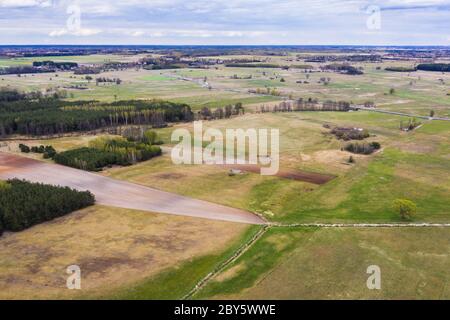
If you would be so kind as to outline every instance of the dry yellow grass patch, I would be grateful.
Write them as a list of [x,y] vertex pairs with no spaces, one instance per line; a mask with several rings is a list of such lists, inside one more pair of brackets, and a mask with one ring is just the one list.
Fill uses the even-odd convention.
[[[0,299],[19,299],[74,298],[99,294],[105,294],[122,286],[126,286],[154,275],[166,268],[174,267],[195,257],[216,253],[224,250],[229,244],[246,230],[247,225],[176,216],[150,213],[107,207],[95,206],[43,224],[39,225],[22,232],[3,235],[0,239]],[[80,266],[82,275],[82,290],[67,290],[66,285],[66,267],[74,264]]]

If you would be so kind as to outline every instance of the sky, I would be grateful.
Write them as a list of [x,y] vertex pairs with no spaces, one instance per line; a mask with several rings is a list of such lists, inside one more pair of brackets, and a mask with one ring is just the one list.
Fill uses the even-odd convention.
[[23,44],[95,44],[174,45],[450,45],[450,0],[263,0],[74,0],[0,0],[0,45]]

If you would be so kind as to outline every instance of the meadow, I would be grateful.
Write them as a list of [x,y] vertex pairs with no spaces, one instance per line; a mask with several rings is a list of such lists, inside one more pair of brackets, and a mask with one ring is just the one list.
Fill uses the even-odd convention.
[[[294,68],[288,70],[265,68],[232,68],[220,65],[206,69],[138,70],[122,70],[101,73],[102,77],[119,78],[123,81],[121,85],[104,84],[96,85],[95,81],[87,81],[83,75],[74,75],[68,72],[58,72],[54,74],[45,74],[23,75],[19,78],[15,75],[1,75],[0,86],[12,86],[24,90],[32,90],[52,88],[66,89],[71,99],[94,99],[102,101],[161,98],[190,104],[194,108],[199,109],[204,106],[216,107],[243,101],[250,109],[262,104],[281,101],[283,97],[252,94],[247,91],[257,89],[274,88],[281,92],[282,96],[296,98],[316,98],[320,100],[350,101],[356,104],[372,101],[384,109],[427,115],[433,109],[437,116],[450,116],[450,100],[448,84],[450,80],[450,75],[446,73],[419,71],[407,73],[384,71],[386,67],[398,66],[409,67],[414,63],[399,61],[386,61],[381,63],[354,63],[354,67],[363,67],[364,75],[350,75],[319,71],[320,63],[308,63],[316,69],[312,72]],[[100,64],[113,61],[137,61],[141,56],[99,55],[59,57],[45,57],[45,60],[76,62],[82,64]],[[271,56],[269,62],[279,65],[294,66],[300,63],[290,56]],[[32,61],[43,60],[39,58],[4,59],[0,60],[0,66],[7,66],[11,64],[31,65]],[[323,77],[330,80],[327,85],[320,81]],[[78,85],[83,85],[83,89],[74,89]],[[392,87],[396,92],[389,94]]]
[[[122,79],[121,85],[99,83],[68,71],[46,74],[0,76],[0,86],[26,90],[67,90],[69,100],[96,100],[108,102],[130,99],[160,99],[189,104],[196,112],[207,106],[213,109],[242,102],[246,114],[220,120],[204,121],[204,128],[275,128],[280,130],[280,168],[335,175],[335,179],[323,185],[247,172],[230,176],[229,169],[219,165],[174,165],[170,157],[171,133],[178,128],[193,130],[193,123],[176,123],[164,128],[155,129],[164,143],[162,156],[132,166],[108,168],[98,174],[257,213],[274,224],[323,223],[405,223],[393,206],[394,199],[409,199],[417,205],[417,211],[409,223],[450,223],[450,122],[421,119],[422,125],[410,132],[400,131],[399,126],[413,117],[363,111],[341,112],[301,112],[259,113],[261,106],[272,106],[286,99],[316,98],[320,101],[341,100],[359,104],[372,100],[378,108],[427,117],[432,109],[439,117],[450,117],[449,73],[418,71],[410,73],[386,71],[386,67],[413,67],[414,61],[384,61],[380,63],[351,63],[364,69],[364,75],[350,75],[320,70],[321,63],[307,62],[316,69],[312,73],[298,68],[234,68],[224,66],[228,59],[266,59],[266,63],[288,66],[300,65],[295,53],[276,56],[243,55],[210,57],[226,62],[203,69],[192,68],[156,70],[132,69],[104,72],[99,76]],[[4,235],[0,240],[0,298],[64,298],[179,299],[189,292],[199,281],[231,256],[258,231],[260,227],[96,206],[18,233]],[[313,228],[272,226],[253,246],[197,292],[192,298],[275,299],[449,299],[449,228]],[[18,143],[51,145],[59,152],[86,146],[100,134],[86,133],[49,138],[23,137],[2,142],[0,151],[18,153]],[[371,135],[365,141],[381,143],[381,150],[369,155],[356,155],[342,150],[346,143],[329,133],[332,127],[365,128]],[[64,289],[65,266],[77,262],[87,269],[84,291],[75,294]],[[82,64],[99,64],[110,61],[136,61],[140,56],[108,55],[47,57],[43,60],[78,62]],[[366,267],[373,264],[382,266],[382,291],[369,291],[366,286]],[[25,65],[42,58],[2,59],[0,66]],[[277,89],[279,96],[248,92],[258,89]],[[321,78],[330,78],[325,85]]]

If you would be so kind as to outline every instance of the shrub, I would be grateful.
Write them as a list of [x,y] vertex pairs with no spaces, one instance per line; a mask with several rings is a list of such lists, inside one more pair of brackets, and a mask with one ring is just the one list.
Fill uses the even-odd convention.
[[156,132],[151,130],[147,130],[144,134],[144,138],[143,141],[144,142],[151,145],[155,144],[155,142],[157,138],[157,134]]
[[11,186],[7,181],[0,180],[0,192],[5,191],[3,190],[8,190]]
[[371,146],[376,150],[379,150],[381,148],[381,144],[378,142],[371,142],[370,145]]
[[375,150],[374,146],[370,145],[372,144],[362,143],[348,143],[344,148],[346,151],[357,154],[363,154],[367,155],[373,153]]
[[29,147],[28,146],[23,144],[19,144],[19,148],[22,153],[29,153],[31,151]]
[[331,130],[331,133],[335,135],[337,139],[341,139],[345,141],[352,140],[362,140],[369,137],[370,136],[367,130],[365,129],[362,130],[357,128],[346,128],[336,127]]
[[31,148],[31,152],[36,153],[43,153],[44,151],[44,146],[32,146]]
[[399,213],[400,217],[404,220],[411,220],[415,214],[417,209],[417,207],[415,203],[409,200],[405,199],[395,199],[393,203],[393,207],[395,211]]

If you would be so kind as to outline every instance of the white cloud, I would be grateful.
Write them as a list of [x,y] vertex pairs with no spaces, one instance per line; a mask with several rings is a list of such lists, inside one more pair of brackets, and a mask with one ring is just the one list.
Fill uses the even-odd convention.
[[67,35],[82,36],[90,36],[98,34],[102,32],[102,30],[96,29],[82,28],[80,28],[73,31],[70,31],[66,29],[60,29],[51,31],[49,34],[50,37],[59,37]]
[[0,7],[20,8],[27,7],[50,7],[52,4],[52,0],[0,0]]
[[130,35],[134,37],[139,37],[145,35],[145,32],[140,30],[139,31],[135,31],[131,32],[131,34]]
[[[450,0],[226,0],[117,0],[113,1],[95,0],[0,0],[2,15],[0,26],[3,30],[12,25],[20,27],[16,34],[34,35],[35,41],[41,41],[43,33],[52,38],[62,38],[54,41],[61,42],[75,41],[73,36],[90,37],[89,41],[112,43],[170,42],[176,44],[204,43],[227,44],[235,42],[253,44],[289,43],[296,44],[310,43],[314,44],[335,43],[355,44],[380,43],[406,44],[410,41],[433,44],[448,44],[447,39],[450,26],[449,12]],[[375,34],[365,35],[367,17],[366,8],[372,4],[378,5],[382,10],[382,31]],[[75,1],[81,9],[81,18],[83,26],[90,26],[73,31],[65,29],[69,16],[65,9]],[[411,30],[419,29],[428,36],[410,38]],[[0,43],[5,40],[14,39],[13,35],[2,33],[0,37]]]

